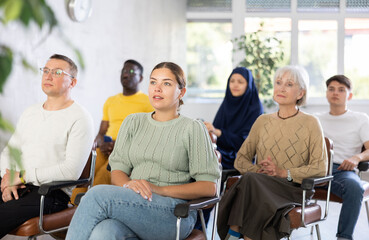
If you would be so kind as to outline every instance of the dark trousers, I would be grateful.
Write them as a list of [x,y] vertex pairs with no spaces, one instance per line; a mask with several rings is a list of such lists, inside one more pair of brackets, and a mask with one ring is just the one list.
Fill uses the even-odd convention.
[[[24,189],[18,189],[18,193],[20,197],[18,200],[12,200],[4,203],[0,197],[0,239],[10,232],[15,229],[26,221],[34,217],[39,216],[40,206],[40,201],[41,195],[38,194],[39,187],[31,185],[25,185],[28,186]],[[55,190],[45,197],[45,201],[44,214],[47,214],[57,212],[67,208],[69,200],[69,196],[61,190]]]

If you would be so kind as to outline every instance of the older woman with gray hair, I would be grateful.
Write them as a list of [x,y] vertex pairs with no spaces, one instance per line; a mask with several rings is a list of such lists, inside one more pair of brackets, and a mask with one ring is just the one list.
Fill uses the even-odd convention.
[[[319,122],[314,116],[300,111],[299,107],[306,103],[309,80],[308,74],[303,68],[295,66],[287,66],[277,69],[274,80],[274,89],[273,98],[280,108],[274,113],[262,115],[258,118],[252,127],[249,135],[239,150],[235,163],[235,168],[243,175],[239,181],[230,188],[221,200],[218,221],[218,231],[221,239],[238,239],[242,236],[246,239],[279,239],[290,234],[289,221],[287,214],[295,205],[299,205],[302,200],[302,190],[299,186],[304,178],[325,176],[327,171],[327,155],[323,133]],[[313,191],[307,193],[307,198],[311,198]]]

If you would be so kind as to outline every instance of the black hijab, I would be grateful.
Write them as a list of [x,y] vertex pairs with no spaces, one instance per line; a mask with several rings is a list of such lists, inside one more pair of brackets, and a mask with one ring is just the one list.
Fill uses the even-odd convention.
[[[263,112],[263,107],[258,95],[258,91],[256,88],[251,71],[243,67],[237,67],[232,72],[228,79],[225,97],[216,115],[213,123],[214,127],[222,130],[222,135],[218,140],[218,148],[227,155],[229,154],[232,159],[229,159],[231,165],[231,160],[232,161],[243,142],[247,137],[254,122]],[[236,73],[240,74],[245,78],[248,83],[247,89],[242,96],[234,97],[230,91],[229,84],[231,76]]]

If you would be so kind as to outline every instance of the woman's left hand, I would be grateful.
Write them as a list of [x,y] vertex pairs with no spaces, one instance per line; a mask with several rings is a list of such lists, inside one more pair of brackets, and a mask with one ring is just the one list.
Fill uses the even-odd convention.
[[138,194],[139,194],[144,198],[150,201],[152,201],[152,187],[156,186],[152,184],[145,180],[139,179],[133,179],[124,184],[123,187],[128,188],[134,191]]
[[267,159],[263,160],[259,163],[260,167],[260,169],[256,172],[266,174],[270,176],[275,176],[282,177],[282,171],[284,170],[279,169],[276,165],[272,160],[270,156],[268,156]]

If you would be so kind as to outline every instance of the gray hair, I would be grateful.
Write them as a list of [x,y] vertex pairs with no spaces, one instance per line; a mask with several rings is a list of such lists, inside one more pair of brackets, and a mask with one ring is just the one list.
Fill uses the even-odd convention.
[[296,105],[299,106],[305,105],[308,97],[309,76],[307,72],[304,68],[300,66],[296,66],[288,65],[289,66],[285,66],[278,69],[277,70],[274,77],[274,82],[275,84],[277,78],[281,78],[285,73],[289,74],[291,79],[293,82],[298,84],[300,88],[300,90],[304,90],[305,93],[301,99],[297,100]]

